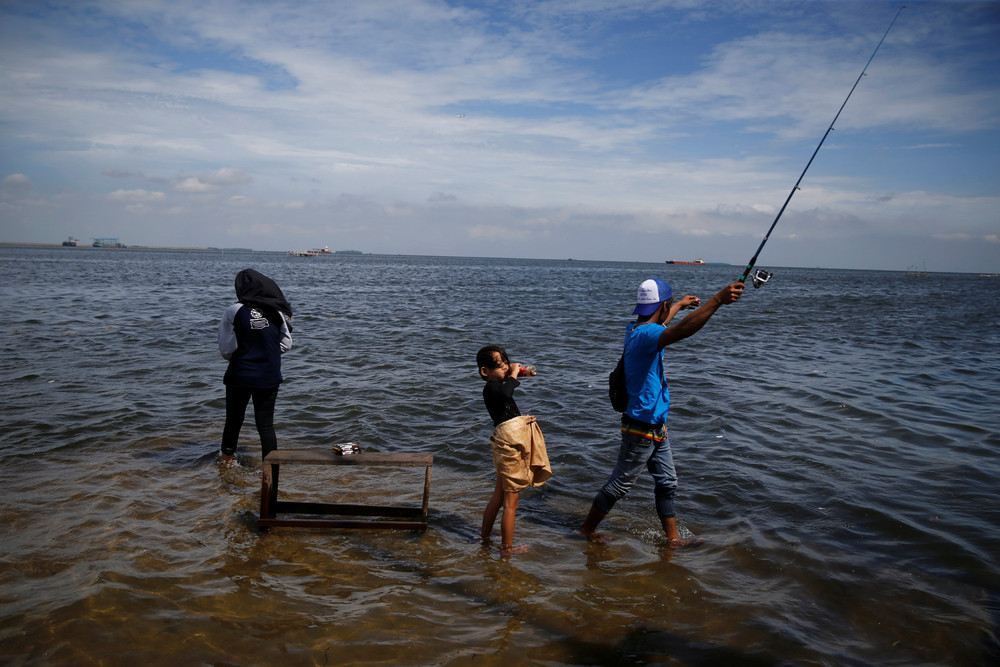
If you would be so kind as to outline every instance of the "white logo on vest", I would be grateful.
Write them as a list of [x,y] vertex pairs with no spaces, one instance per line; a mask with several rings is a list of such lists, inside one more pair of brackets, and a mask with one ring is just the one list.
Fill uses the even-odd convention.
[[269,322],[257,308],[251,308],[250,313],[251,317],[250,324],[252,330],[258,330],[266,328],[269,326]]

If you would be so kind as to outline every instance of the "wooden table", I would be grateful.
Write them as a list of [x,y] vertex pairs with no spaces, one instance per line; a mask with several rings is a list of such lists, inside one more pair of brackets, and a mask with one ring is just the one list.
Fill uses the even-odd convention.
[[[328,451],[312,451],[279,449],[271,452],[263,459],[263,467],[260,514],[258,525],[263,528],[289,526],[316,528],[348,528],[405,529],[426,530],[430,482],[434,455],[422,453],[363,453],[343,455]],[[284,501],[277,500],[280,464],[332,465],[341,466],[425,467],[423,498],[421,507],[383,506],[354,504]],[[278,513],[330,516],[373,517],[368,519],[286,518],[276,518]]]

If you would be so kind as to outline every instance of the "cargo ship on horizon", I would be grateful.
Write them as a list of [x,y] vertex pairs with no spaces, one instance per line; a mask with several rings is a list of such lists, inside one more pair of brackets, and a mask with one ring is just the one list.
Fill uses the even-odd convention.
[[670,260],[666,260],[666,264],[683,265],[704,265],[707,263],[701,258],[699,258],[694,261],[686,261]]
[[124,243],[120,242],[118,238],[106,237],[104,238],[95,238],[92,247],[97,248],[124,248],[128,247]]

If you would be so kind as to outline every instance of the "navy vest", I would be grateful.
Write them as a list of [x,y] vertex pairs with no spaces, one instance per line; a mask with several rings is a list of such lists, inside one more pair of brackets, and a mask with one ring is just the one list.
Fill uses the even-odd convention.
[[281,327],[268,320],[259,308],[245,305],[235,313],[233,325],[238,345],[237,349],[232,355],[223,381],[227,385],[259,389],[276,387],[282,382],[280,342],[282,338]]

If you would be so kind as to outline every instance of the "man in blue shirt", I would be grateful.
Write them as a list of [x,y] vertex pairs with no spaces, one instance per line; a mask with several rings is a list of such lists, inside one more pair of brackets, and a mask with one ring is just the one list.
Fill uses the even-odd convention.
[[[722,305],[734,303],[741,297],[744,283],[733,283],[724,288],[702,305],[699,298],[689,295],[674,301],[671,286],[660,279],[651,278],[645,281],[638,287],[635,323],[629,325],[624,342],[625,381],[630,400],[621,420],[621,446],[616,464],[610,478],[595,496],[592,507],[580,530],[589,539],[601,541],[595,529],[617,501],[628,493],[644,467],[648,468],[654,479],[656,510],[671,549],[694,543],[682,540],[678,534],[674,501],[677,485],[676,475],[665,425],[669,406],[669,389],[663,374],[662,352],[665,347],[692,335],[701,329]],[[666,326],[681,309],[697,308],[674,326]]]

